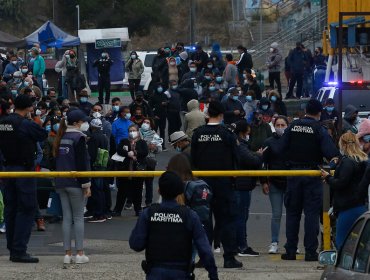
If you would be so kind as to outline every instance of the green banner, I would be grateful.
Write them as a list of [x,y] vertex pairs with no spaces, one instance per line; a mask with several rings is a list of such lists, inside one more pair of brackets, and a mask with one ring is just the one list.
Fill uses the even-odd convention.
[[115,38],[111,39],[97,39],[95,43],[95,47],[96,49],[111,48],[120,48],[121,46],[121,39],[119,38]]

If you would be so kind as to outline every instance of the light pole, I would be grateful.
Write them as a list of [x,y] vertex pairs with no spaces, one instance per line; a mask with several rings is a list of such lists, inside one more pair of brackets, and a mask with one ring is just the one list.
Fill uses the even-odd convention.
[[80,28],[80,6],[78,5],[76,5],[77,11],[77,30],[81,29]]
[[259,29],[260,45],[262,42],[262,36],[263,38],[262,33],[263,35],[262,26],[263,22],[262,9],[263,9],[262,0],[260,0],[260,18]]

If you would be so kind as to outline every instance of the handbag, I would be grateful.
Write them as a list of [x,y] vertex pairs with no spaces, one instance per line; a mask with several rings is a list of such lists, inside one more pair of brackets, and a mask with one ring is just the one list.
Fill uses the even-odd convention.
[[54,191],[51,191],[49,195],[48,205],[47,210],[47,214],[53,215],[56,216],[63,216],[63,214],[61,202],[60,197],[58,193]]

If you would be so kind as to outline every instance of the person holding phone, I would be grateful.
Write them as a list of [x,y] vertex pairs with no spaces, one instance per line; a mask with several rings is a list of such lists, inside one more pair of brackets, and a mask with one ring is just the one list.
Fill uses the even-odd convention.
[[338,217],[336,231],[336,247],[339,251],[343,244],[345,239],[353,224],[367,209],[365,205],[367,196],[363,195],[361,189],[359,188],[361,180],[365,172],[368,158],[367,154],[362,151],[358,140],[353,132],[347,132],[340,137],[339,146],[342,156],[336,168],[334,177],[332,176],[326,171],[321,168],[322,177],[329,185],[333,193],[333,207]]

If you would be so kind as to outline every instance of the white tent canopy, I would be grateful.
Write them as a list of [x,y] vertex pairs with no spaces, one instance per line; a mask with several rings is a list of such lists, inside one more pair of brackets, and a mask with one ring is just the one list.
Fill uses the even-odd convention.
[[93,43],[97,40],[102,39],[107,39],[120,38],[122,42],[130,41],[129,37],[128,28],[111,28],[107,29],[86,29],[78,30],[78,35],[82,44]]

